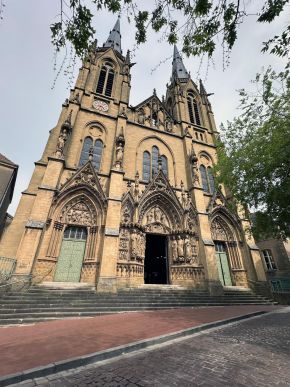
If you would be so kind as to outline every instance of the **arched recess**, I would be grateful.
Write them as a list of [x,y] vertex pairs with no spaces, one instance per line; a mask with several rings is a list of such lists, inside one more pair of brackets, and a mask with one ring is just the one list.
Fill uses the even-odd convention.
[[[241,232],[240,227],[237,222],[225,208],[220,208],[211,214],[211,229],[212,239],[215,244],[217,261],[218,261],[220,280],[224,274],[220,272],[229,270],[232,283],[224,282],[224,285],[245,285],[246,277],[241,257],[242,252],[240,248],[241,236]],[[223,261],[219,261],[219,257],[223,257]],[[228,262],[228,270],[226,266]]]
[[161,191],[153,191],[140,200],[138,211],[138,223],[145,227],[145,231],[159,233],[168,234],[174,231],[182,228],[183,211],[178,202],[165,192]]
[[146,151],[152,152],[152,147],[157,146],[159,150],[159,154],[165,156],[167,159],[168,178],[171,182],[171,184],[176,186],[177,184],[176,167],[176,163],[174,154],[172,150],[164,140],[155,135],[150,136],[146,136],[138,143],[136,152],[135,167],[135,172],[139,171],[142,172],[143,164],[142,166],[143,160],[143,153]]
[[100,194],[96,191],[85,185],[77,185],[79,186],[71,187],[64,191],[57,197],[51,210],[51,224],[48,231],[50,235],[46,258],[54,261],[56,267],[60,253],[65,230],[72,226],[85,228],[87,233],[86,245],[84,253],[80,281],[83,282],[94,282],[95,280],[100,249],[105,215],[105,207]]

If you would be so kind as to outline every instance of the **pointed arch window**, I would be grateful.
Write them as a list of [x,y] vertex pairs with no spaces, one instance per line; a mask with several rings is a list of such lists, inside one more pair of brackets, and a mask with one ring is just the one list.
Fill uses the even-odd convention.
[[158,171],[158,163],[159,155],[159,151],[158,147],[154,146],[152,148],[152,175],[155,175]]
[[110,63],[106,62],[102,67],[100,73],[97,85],[96,92],[100,94],[104,94],[109,97],[111,96],[113,87],[114,77],[115,75],[113,67]]
[[89,159],[89,152],[91,148],[93,145],[93,139],[90,137],[86,137],[84,141],[84,142],[80,158],[79,166],[81,166],[85,164]]
[[148,182],[150,180],[151,164],[151,157],[149,152],[147,151],[146,150],[143,154],[143,172],[142,176],[143,180]]
[[93,154],[93,164],[97,171],[99,171],[101,162],[103,147],[103,143],[101,140],[97,140],[95,143]]
[[191,123],[198,125],[201,125],[201,122],[199,108],[195,97],[193,93],[191,92],[190,91],[187,95],[187,99],[189,118]]
[[151,180],[150,179],[154,177],[154,175],[158,173],[158,162],[160,156],[161,161],[161,167],[163,172],[166,177],[168,177],[168,161],[166,156],[162,154],[161,158],[160,155],[159,150],[157,146],[154,146],[153,145],[151,155],[149,151],[144,151],[143,155],[142,178],[142,179],[147,182]]
[[210,192],[213,193],[215,192],[215,184],[213,172],[211,167],[208,167],[207,170],[209,184]]
[[161,155],[162,169],[162,170],[165,176],[168,177],[168,166],[167,157],[163,155],[162,157]]
[[93,139],[90,137],[86,137],[84,141],[83,147],[80,158],[79,165],[80,166],[84,165],[89,159],[90,148],[93,152],[93,161],[92,159],[93,164],[97,171],[99,171],[101,162],[103,147],[103,143],[101,140],[97,140],[94,145],[93,143]]
[[207,168],[203,165],[201,165],[200,168],[200,172],[202,183],[203,191],[209,193],[213,194],[215,191],[215,185],[213,173],[211,167],[207,167]]

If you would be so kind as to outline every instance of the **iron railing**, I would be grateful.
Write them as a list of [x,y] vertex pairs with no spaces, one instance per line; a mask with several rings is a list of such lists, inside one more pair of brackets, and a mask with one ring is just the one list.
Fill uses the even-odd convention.
[[12,258],[2,257],[0,257],[0,283],[2,283],[8,281],[11,277],[15,269],[16,265],[16,259]]
[[276,278],[270,280],[271,288],[273,293],[280,293],[278,294],[285,293],[290,293],[290,278]]

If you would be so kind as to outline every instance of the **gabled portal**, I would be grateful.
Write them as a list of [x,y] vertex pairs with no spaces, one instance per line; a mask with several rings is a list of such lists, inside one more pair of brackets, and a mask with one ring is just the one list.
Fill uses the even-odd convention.
[[146,246],[144,268],[144,284],[168,284],[168,272],[167,241],[167,237],[163,235],[146,234]]

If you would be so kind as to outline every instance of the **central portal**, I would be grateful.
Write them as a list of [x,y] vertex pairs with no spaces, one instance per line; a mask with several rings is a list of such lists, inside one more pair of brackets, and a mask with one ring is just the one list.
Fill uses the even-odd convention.
[[168,270],[167,247],[167,237],[153,234],[146,234],[146,246],[144,268],[144,284],[168,284]]

